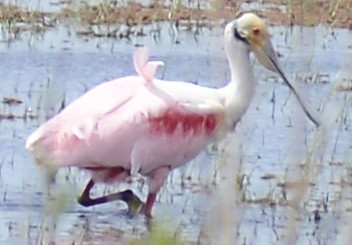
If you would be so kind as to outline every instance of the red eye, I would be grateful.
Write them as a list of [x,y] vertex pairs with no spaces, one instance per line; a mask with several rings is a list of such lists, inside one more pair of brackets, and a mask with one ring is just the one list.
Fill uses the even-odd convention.
[[256,28],[254,28],[252,32],[253,32],[254,35],[259,35],[260,33],[260,29]]

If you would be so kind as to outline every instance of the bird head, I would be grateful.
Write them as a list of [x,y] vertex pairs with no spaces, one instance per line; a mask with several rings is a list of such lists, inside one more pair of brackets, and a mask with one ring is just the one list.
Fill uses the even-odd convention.
[[287,79],[279,65],[276,53],[271,42],[268,28],[264,21],[256,15],[252,13],[247,13],[242,15],[238,18],[228,24],[225,30],[225,38],[231,38],[237,44],[243,45],[253,52],[261,64],[266,68],[278,74],[292,91],[298,99],[305,112],[311,121],[317,125],[319,125],[319,120],[317,115],[303,99],[296,89],[293,83],[292,83]]

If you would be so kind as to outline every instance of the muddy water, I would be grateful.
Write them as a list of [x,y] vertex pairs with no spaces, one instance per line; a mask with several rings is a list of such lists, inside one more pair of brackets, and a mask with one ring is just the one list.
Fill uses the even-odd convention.
[[[254,100],[236,131],[224,145],[214,145],[185,167],[174,172],[160,194],[154,210],[155,220],[165,226],[170,234],[177,234],[188,243],[237,239],[245,244],[266,244],[295,241],[304,244],[327,243],[344,241],[348,236],[343,229],[351,218],[351,187],[352,131],[351,92],[339,92],[333,89],[343,83],[351,83],[351,48],[352,32],[343,29],[288,27],[272,27],[273,42],[281,56],[280,60],[288,77],[295,81],[315,108],[319,108],[327,125],[323,135],[319,136],[313,125],[306,119],[297,102],[277,77],[256,65],[258,86]],[[128,40],[82,37],[75,37],[76,28],[63,26],[39,36],[24,33],[19,40],[0,43],[0,71],[2,83],[1,96],[21,99],[23,103],[16,106],[1,104],[1,115],[15,115],[14,120],[0,120],[1,143],[0,150],[0,242],[9,244],[47,242],[54,239],[59,245],[82,241],[86,244],[123,243],[140,237],[147,233],[143,218],[139,216],[131,218],[126,214],[126,207],[121,203],[109,204],[91,208],[81,208],[74,201],[89,177],[74,170],[62,170],[57,174],[56,184],[49,187],[45,173],[24,150],[25,139],[38,125],[57,112],[63,101],[67,104],[93,86],[117,77],[134,74],[131,55],[136,45],[146,45],[151,48],[152,59],[165,61],[166,65],[158,71],[157,77],[172,80],[183,80],[213,87],[223,86],[229,78],[226,61],[222,47],[222,27],[198,32],[177,32],[168,24],[162,24],[161,34],[156,36],[134,37]],[[147,195],[142,179],[131,186],[143,199]],[[100,186],[95,190],[95,194],[127,187],[123,185],[110,187]]]

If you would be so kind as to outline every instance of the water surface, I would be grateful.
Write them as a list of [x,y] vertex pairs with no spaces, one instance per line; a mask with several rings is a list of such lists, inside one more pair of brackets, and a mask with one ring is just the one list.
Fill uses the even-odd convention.
[[[160,194],[154,210],[155,220],[167,225],[171,234],[176,233],[188,243],[207,240],[226,239],[226,232],[245,244],[269,244],[293,240],[301,244],[329,243],[340,241],[346,237],[343,228],[351,218],[351,181],[350,170],[352,155],[352,133],[351,92],[341,92],[333,89],[342,82],[351,82],[351,47],[352,33],[344,29],[331,29],[322,25],[314,28],[302,27],[270,27],[275,47],[280,54],[280,61],[288,77],[297,83],[314,108],[319,109],[327,129],[321,138],[316,128],[308,120],[287,87],[272,73],[263,69],[254,61],[258,84],[256,94],[248,111],[226,144],[211,147],[186,166],[173,172]],[[60,170],[57,179],[57,185],[51,187],[52,195],[65,202],[65,209],[60,211],[57,219],[53,220],[48,216],[56,210],[55,203],[46,201],[47,185],[44,172],[24,149],[25,140],[32,131],[57,112],[63,101],[67,104],[97,84],[118,77],[135,74],[131,57],[136,45],[145,45],[151,48],[151,60],[164,60],[165,66],[158,70],[157,77],[169,80],[182,80],[206,86],[217,87],[224,86],[230,78],[222,43],[222,25],[211,30],[203,29],[198,33],[184,31],[178,32],[169,24],[162,24],[160,36],[132,37],[131,40],[75,36],[76,27],[62,25],[39,36],[23,34],[21,40],[0,43],[0,71],[2,84],[1,97],[15,97],[25,102],[17,106],[0,105],[1,114],[13,114],[16,118],[12,120],[0,120],[1,143],[0,150],[0,213],[0,242],[11,244],[53,240],[61,244],[82,240],[84,244],[123,243],[147,233],[142,216],[131,218],[126,215],[126,206],[120,202],[89,208],[80,207],[75,201],[89,176],[74,170]],[[135,182],[132,187],[142,198],[146,197],[146,186]],[[106,186],[99,186],[95,193],[102,193]],[[127,186],[106,187],[110,191]],[[296,184],[305,181],[309,182],[308,186]],[[311,149],[313,153],[312,161],[308,161]],[[317,144],[322,139],[325,143]],[[317,212],[322,219],[317,219]]]

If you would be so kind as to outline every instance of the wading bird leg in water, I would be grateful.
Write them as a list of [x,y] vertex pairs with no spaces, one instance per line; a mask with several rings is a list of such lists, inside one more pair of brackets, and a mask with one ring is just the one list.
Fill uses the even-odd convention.
[[96,205],[110,202],[115,201],[123,201],[128,205],[128,209],[130,214],[135,214],[137,213],[144,208],[144,204],[131,190],[127,190],[110,194],[96,198],[91,198],[90,196],[90,192],[94,185],[94,180],[90,179],[81,195],[78,199],[79,204],[80,204],[85,207],[88,207]]
[[142,213],[144,213],[148,219],[151,219],[152,218],[151,211],[155,201],[156,197],[157,194],[155,193],[149,193],[147,197],[147,198],[146,202],[142,208]]

